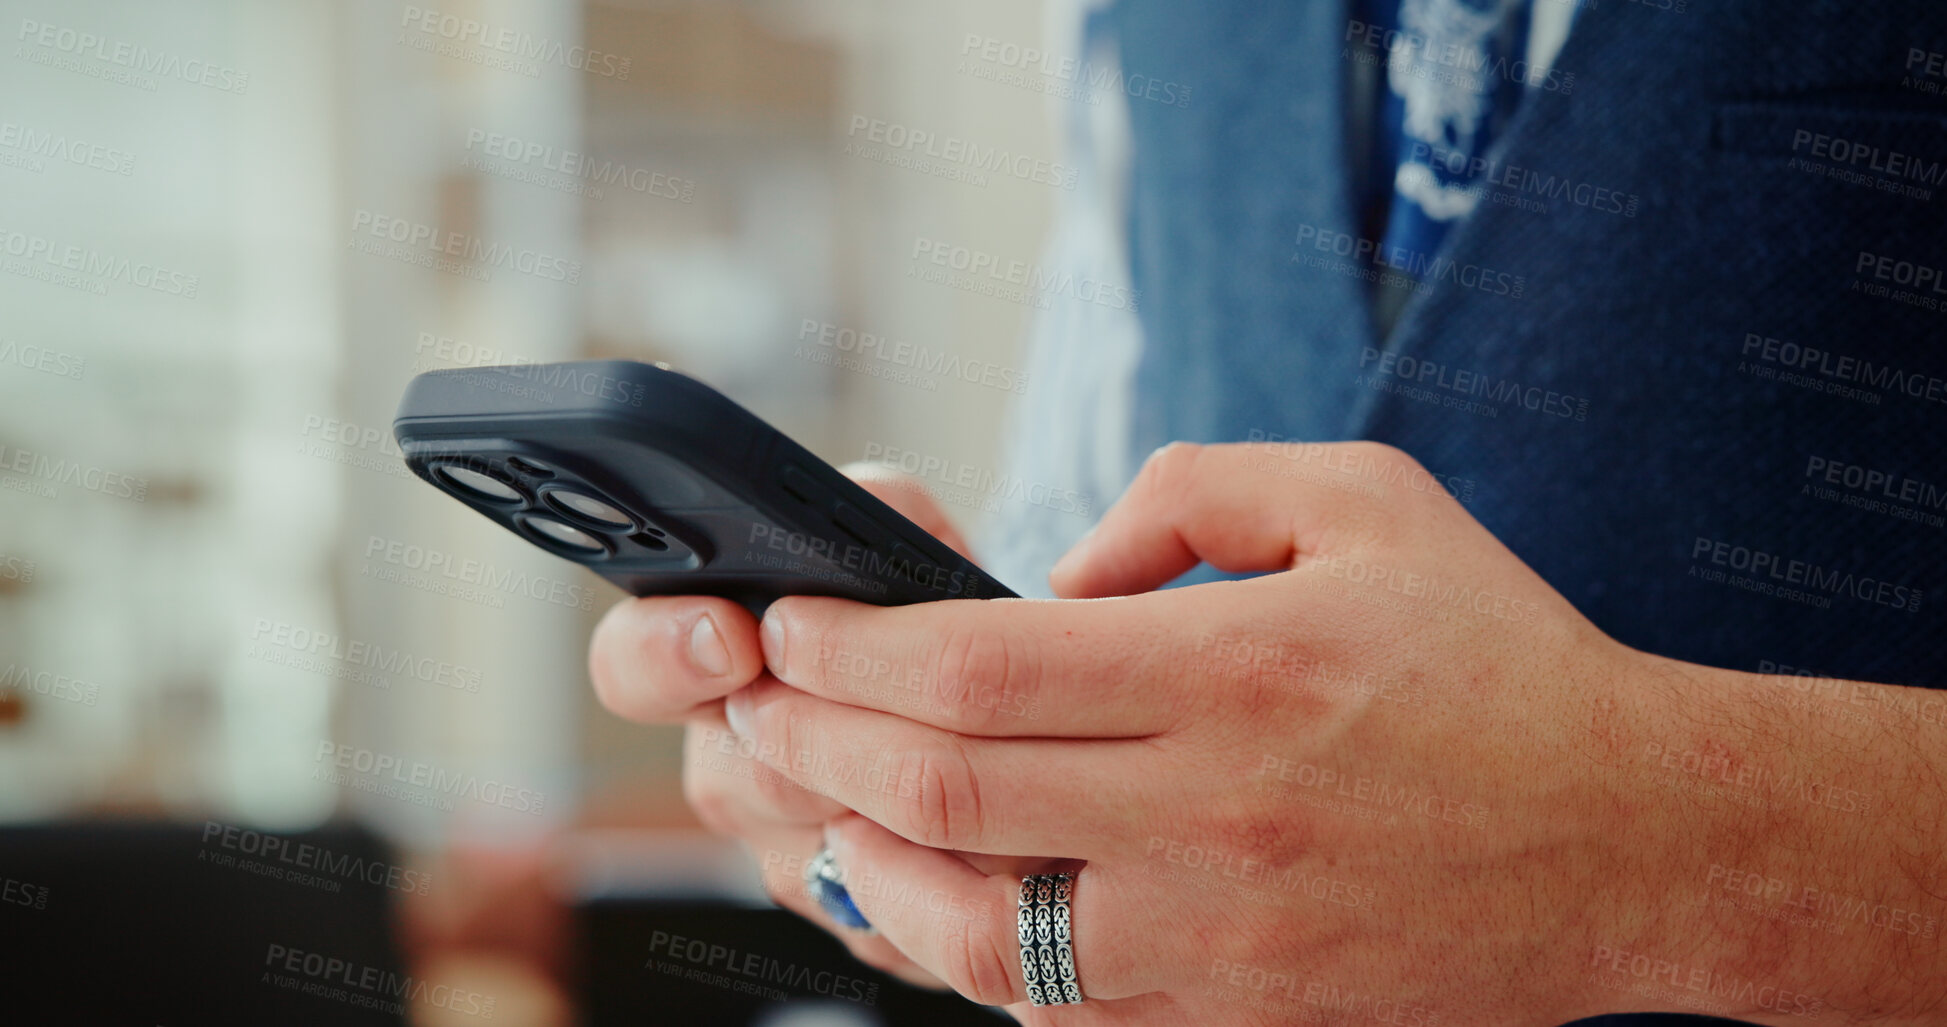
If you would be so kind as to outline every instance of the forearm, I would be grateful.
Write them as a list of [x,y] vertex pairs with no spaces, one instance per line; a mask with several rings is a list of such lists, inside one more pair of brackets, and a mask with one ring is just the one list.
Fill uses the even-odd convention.
[[1865,683],[1736,673],[1647,657],[1638,697],[1640,734],[1623,752],[1624,801],[1635,803],[1646,848],[1638,869],[1643,910],[1620,931],[1628,943],[1588,954],[1592,983],[1604,987],[1647,984],[1629,997],[1655,1008],[1691,1008],[1767,1024],[1937,1024],[1947,1009],[1947,890],[1941,871],[1947,846],[1947,697],[1939,692]]

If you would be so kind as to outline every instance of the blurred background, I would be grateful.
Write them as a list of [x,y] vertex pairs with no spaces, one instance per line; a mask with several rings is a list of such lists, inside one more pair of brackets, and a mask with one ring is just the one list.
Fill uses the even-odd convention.
[[[1032,264],[1074,179],[1061,170],[1062,83],[1021,58],[1025,47],[1060,55],[1076,13],[1031,0],[971,4],[785,0],[119,2],[6,0],[0,74],[0,672],[0,931],[43,956],[0,972],[69,1011],[141,960],[176,959],[176,988],[127,997],[130,1023],[224,1022],[235,1008],[290,1022],[478,1022],[546,1023],[711,1022],[899,1023],[898,1004],[785,989],[787,1002],[653,968],[643,931],[695,903],[756,918],[720,929],[773,958],[868,973],[769,917],[748,858],[698,829],[679,795],[679,731],[626,725],[594,704],[584,664],[588,631],[619,593],[574,565],[549,557],[409,476],[389,431],[406,380],[431,368],[599,357],[667,361],[726,392],[834,464],[904,452],[993,469],[1007,411],[1024,396],[1021,348],[1035,305],[924,280],[917,254],[958,246]],[[914,132],[1012,152],[1055,167],[1048,174],[910,167]],[[315,973],[318,955],[413,974],[407,993],[367,1002],[354,974]],[[947,355],[1011,371],[979,382],[925,370]],[[942,495],[961,522],[977,529],[1003,499]],[[121,968],[68,962],[70,945],[126,947]],[[523,575],[547,588],[479,586],[467,566]],[[453,257],[414,244],[422,229],[465,240]]]

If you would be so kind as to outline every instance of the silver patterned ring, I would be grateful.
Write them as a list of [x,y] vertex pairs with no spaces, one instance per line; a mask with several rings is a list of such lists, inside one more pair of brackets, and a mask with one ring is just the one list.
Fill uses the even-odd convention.
[[1063,874],[1022,876],[1017,915],[1017,932],[1022,972],[1029,1001],[1035,1006],[1078,1004],[1084,1000],[1076,975],[1072,938],[1072,912],[1070,904],[1075,875]]

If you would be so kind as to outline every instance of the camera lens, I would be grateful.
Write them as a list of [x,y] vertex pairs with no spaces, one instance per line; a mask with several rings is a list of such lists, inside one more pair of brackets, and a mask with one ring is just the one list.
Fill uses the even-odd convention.
[[614,528],[630,528],[633,522],[627,514],[610,504],[580,492],[563,489],[547,491],[547,498],[562,509],[604,526]]
[[528,529],[562,547],[580,552],[602,554],[607,552],[606,546],[594,536],[564,522],[544,517],[528,517],[523,522]]
[[513,486],[494,476],[457,465],[448,464],[437,467],[438,475],[451,485],[467,493],[496,502],[519,502],[523,497]]

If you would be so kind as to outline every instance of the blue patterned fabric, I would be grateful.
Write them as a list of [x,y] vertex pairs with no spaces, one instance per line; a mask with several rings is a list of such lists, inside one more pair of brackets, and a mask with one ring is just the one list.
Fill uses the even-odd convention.
[[1484,195],[1485,157],[1499,132],[1514,114],[1531,79],[1546,80],[1524,61],[1531,0],[1361,0],[1367,17],[1348,27],[1348,54],[1378,63],[1379,103],[1367,195],[1385,210],[1366,213],[1367,224],[1383,224],[1382,244],[1392,252],[1390,263],[1420,278],[1452,226],[1473,211]]

